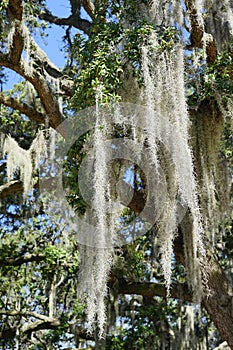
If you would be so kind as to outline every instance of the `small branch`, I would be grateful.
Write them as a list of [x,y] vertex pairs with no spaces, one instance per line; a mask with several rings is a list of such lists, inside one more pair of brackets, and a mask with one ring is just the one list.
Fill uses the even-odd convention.
[[52,329],[56,329],[59,325],[60,327],[60,322],[58,319],[54,319],[50,321],[36,321],[34,322],[29,324],[25,324],[22,328],[22,332],[25,333],[30,334],[39,330]]
[[[9,317],[19,316],[24,317],[31,317],[36,318],[39,320],[34,322],[29,323],[25,323],[21,329],[22,334],[23,333],[27,333],[31,334],[31,333],[39,330],[48,329],[56,329],[60,324],[60,320],[55,318],[51,318],[47,316],[39,314],[35,312],[27,311],[21,310],[23,311],[18,311],[0,310],[0,315],[5,315]],[[0,335],[1,339],[13,339],[16,333],[14,328],[10,329],[8,329],[1,332],[0,331]]]
[[53,322],[55,319],[38,313],[26,310],[17,311],[15,310],[0,310],[0,315],[12,316],[30,317],[36,318],[45,322]]
[[72,14],[72,15],[66,18],[60,18],[51,14],[52,13],[46,12],[39,16],[39,18],[53,24],[59,25],[72,26],[82,31],[86,34],[88,34],[90,33],[90,29],[92,24],[88,20],[79,18],[75,15]]
[[26,254],[26,255],[15,258],[10,258],[8,259],[4,258],[4,260],[0,261],[0,267],[7,266],[15,266],[13,267],[19,266],[25,263],[32,262],[40,262],[44,260],[44,255],[42,254]]
[[15,99],[0,92],[0,103],[1,103],[8,107],[15,109],[24,114],[32,120],[36,121],[40,123],[44,123],[45,121],[45,117],[42,113],[38,112],[35,108],[29,106],[25,103],[23,103]]

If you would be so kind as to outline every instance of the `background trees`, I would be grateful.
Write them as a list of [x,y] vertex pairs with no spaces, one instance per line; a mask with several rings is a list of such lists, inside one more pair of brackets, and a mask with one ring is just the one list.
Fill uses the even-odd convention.
[[[1,345],[3,349],[19,348],[42,349],[90,347],[112,349],[173,349],[214,348],[225,339],[233,349],[232,278],[232,215],[231,211],[232,151],[232,45],[231,30],[232,6],[227,0],[221,6],[213,1],[206,1],[201,11],[199,1],[172,2],[130,1],[74,1],[66,2],[71,14],[65,18],[58,17],[48,9],[46,1],[8,1],[1,2],[1,51],[0,56],[2,89],[0,93],[2,146],[0,195],[1,199],[1,313]],[[169,84],[175,77],[181,45],[185,63],[185,90],[190,121],[189,141],[193,156],[198,192],[198,200],[203,220],[206,256],[204,264],[195,265],[200,252],[187,247],[195,244],[192,235],[194,214],[190,206],[177,228],[177,233],[173,242],[174,252],[172,256],[172,280],[169,299],[164,286],[164,279],[161,267],[161,249],[157,243],[160,221],[136,240],[132,240],[131,219],[144,208],[148,190],[143,171],[135,164],[120,162],[111,165],[117,177],[128,169],[133,181],[129,182],[134,191],[132,199],[121,215],[131,243],[122,247],[115,247],[114,262],[108,277],[108,292],[105,298],[107,309],[107,321],[104,339],[98,339],[98,324],[93,335],[88,333],[85,321],[85,300],[79,296],[79,276],[84,257],[89,254],[74,235],[67,234],[67,228],[59,213],[48,212],[39,196],[37,156],[51,153],[51,129],[58,129],[65,138],[68,131],[61,127],[65,118],[73,118],[77,112],[96,104],[101,94],[101,103],[127,102],[149,104],[161,87],[164,110],[170,113],[169,105],[173,103],[172,94],[181,94],[183,77],[177,74],[178,86]],[[77,175],[89,148],[93,146],[92,134],[86,132],[72,147],[63,166],[66,184],[69,189],[67,199],[80,216],[89,209],[77,185]],[[55,24],[64,28],[63,44],[66,61],[64,67],[57,69],[34,39],[36,31],[43,37],[55,30]],[[201,298],[203,308],[190,306],[195,292],[192,271],[193,266],[200,267],[204,288]],[[172,188],[174,162],[161,145],[159,149],[159,161],[166,166],[167,186]],[[124,128],[116,123],[108,133],[118,139],[132,135],[132,125]],[[4,91],[11,79],[9,70],[16,72],[22,78],[10,91]],[[6,170],[6,162],[13,150],[17,153],[13,161],[21,169]],[[162,70],[160,82],[158,78],[161,60],[169,63],[166,76]],[[25,201],[25,182],[33,190]],[[173,108],[174,114],[181,111],[178,98]],[[3,152],[6,147],[6,134],[11,136],[7,152]],[[153,34],[157,41],[155,47],[150,43]],[[39,135],[43,138],[40,144],[33,142]],[[149,135],[144,146],[150,147]],[[34,175],[28,179],[29,170]],[[153,90],[147,90],[149,82]],[[124,203],[124,195],[118,199]]]

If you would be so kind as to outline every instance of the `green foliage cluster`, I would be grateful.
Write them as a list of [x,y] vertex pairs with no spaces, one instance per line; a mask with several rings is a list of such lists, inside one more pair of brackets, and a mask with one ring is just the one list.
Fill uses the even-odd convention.
[[209,65],[205,73],[205,78],[204,85],[206,97],[211,97],[215,96],[215,90],[216,90],[231,98],[233,93],[233,53],[224,51],[219,54],[213,64]]
[[63,166],[64,171],[66,174],[66,178],[64,181],[64,186],[69,189],[66,197],[69,203],[79,215],[84,215],[87,208],[88,204],[83,198],[81,193],[79,187],[78,179],[80,166],[86,155],[86,150],[88,146],[89,134],[88,132],[80,137],[70,149],[68,153],[68,157]]
[[[140,69],[141,65],[141,48],[148,40],[153,31],[158,32],[158,48],[162,50],[173,48],[172,47],[177,38],[177,31],[171,27],[161,27],[144,19],[134,20],[131,25],[124,25],[124,21],[121,21],[122,13],[127,13],[127,21],[130,14],[115,5],[113,7],[113,12],[116,20],[111,22],[100,21],[98,15],[93,25],[88,41],[78,33],[74,39],[73,46],[74,56],[78,64],[75,92],[71,102],[74,107],[81,109],[96,104],[96,96],[99,95],[99,102],[104,103],[113,103],[120,100],[119,89],[123,82],[125,73],[131,66],[136,77],[138,77],[139,83],[143,81]],[[129,7],[132,11],[132,4],[125,4],[125,9]]]
[[[1,286],[0,295],[0,304],[1,310],[17,310],[20,304],[20,310],[27,312],[38,312],[48,316],[49,308],[49,301],[51,290],[55,287],[55,293],[53,303],[54,310],[53,313],[59,321],[60,325],[54,329],[44,333],[42,337],[45,343],[52,348],[54,343],[59,343],[62,339],[65,343],[70,336],[70,324],[74,319],[82,322],[84,306],[80,303],[77,297],[77,290],[76,277],[79,271],[80,259],[76,243],[71,238],[67,239],[57,225],[58,220],[50,221],[44,215],[34,216],[33,221],[29,222],[25,221],[21,228],[12,230],[1,229],[0,234],[0,264],[1,268],[0,273],[0,282]],[[11,318],[0,314],[0,320],[1,330],[5,331],[11,322]],[[32,346],[25,335],[20,333],[21,340],[27,344],[27,348],[34,349],[44,349],[43,345]],[[24,325],[25,319],[19,316],[18,319],[19,324]],[[9,339],[8,345],[14,348],[14,339]],[[0,340],[0,347],[5,344],[5,340]],[[15,265],[10,263],[15,260]],[[27,322],[31,321],[30,315]],[[24,264],[21,260],[25,260]]]
[[[166,329],[171,331],[173,324],[174,330],[177,326],[176,322],[178,306],[176,302],[170,302],[165,299],[158,298],[158,299],[147,297],[141,303],[137,299],[129,301],[136,306],[132,307],[133,312],[125,316],[125,328],[121,328],[118,335],[108,338],[107,343],[106,350],[124,350],[122,349],[134,350],[138,349],[143,350],[151,349],[156,347],[161,348],[161,335]],[[166,336],[166,343],[169,344],[169,331]]]
[[[194,105],[199,105],[203,101],[209,99],[214,99],[223,104],[224,105],[232,99],[233,87],[233,53],[228,51],[224,51],[219,53],[215,61],[206,65],[205,61],[203,57],[202,65],[199,65],[194,72],[193,67],[193,61],[188,59],[191,56],[187,56],[187,66],[189,73],[187,73],[187,90],[188,102],[191,106]],[[203,55],[203,51],[202,50],[197,54],[200,59]],[[219,101],[220,95],[221,97],[221,101]]]
[[[106,350],[127,350],[167,349],[177,349],[184,345],[179,342],[178,334],[184,331],[188,324],[187,315],[184,311],[180,302],[176,300],[171,300],[164,298],[143,297],[142,301],[138,297],[128,298],[128,304],[123,306],[132,312],[125,312],[122,325],[117,329],[115,334],[107,338]],[[197,309],[194,322],[194,330],[187,329],[187,336],[185,349],[195,348],[197,339],[199,339],[199,344],[203,341],[205,344],[205,337],[208,329],[213,332],[208,344],[208,350],[215,347],[217,335],[211,325],[209,318],[203,313],[201,323]]]

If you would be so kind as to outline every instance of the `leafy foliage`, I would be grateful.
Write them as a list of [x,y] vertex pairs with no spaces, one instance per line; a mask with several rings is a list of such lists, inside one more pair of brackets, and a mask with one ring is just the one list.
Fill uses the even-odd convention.
[[[76,53],[75,58],[79,65],[75,92],[72,101],[73,106],[77,106],[82,109],[88,106],[95,105],[97,90],[101,88],[101,103],[118,102],[121,98],[119,94],[119,90],[123,82],[124,74],[130,64],[137,78],[142,82],[142,78],[140,69],[141,65],[141,47],[149,38],[150,34],[154,31],[159,32],[159,38],[158,47],[162,50],[171,49],[177,38],[177,31],[171,27],[161,27],[142,19],[135,22],[128,28],[119,20],[124,12],[121,8],[117,8],[113,6],[113,12],[116,17],[115,21],[107,23],[96,20],[93,25],[89,39],[83,38],[79,33],[75,36],[73,44],[73,49]],[[129,8],[133,11],[129,4]]]

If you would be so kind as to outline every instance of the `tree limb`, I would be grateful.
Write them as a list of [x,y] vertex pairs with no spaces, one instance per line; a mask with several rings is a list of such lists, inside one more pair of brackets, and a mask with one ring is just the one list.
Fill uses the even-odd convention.
[[0,310],[0,315],[13,316],[31,317],[36,318],[45,322],[53,322],[54,320],[55,319],[38,313],[36,312],[25,310],[18,311],[14,310]]
[[88,20],[79,18],[75,15],[73,15],[73,14],[66,18],[60,18],[51,14],[50,12],[45,12],[39,16],[39,18],[53,24],[59,25],[72,26],[82,31],[86,34],[88,34],[90,33],[90,29],[92,24]]
[[18,192],[23,192],[24,189],[22,181],[16,180],[14,181],[12,181],[1,186],[0,187],[0,198],[2,199],[7,197]]
[[32,120],[36,121],[40,123],[45,123],[45,117],[42,113],[37,111],[35,108],[31,107],[25,103],[19,101],[1,92],[0,93],[0,103],[4,104],[6,106],[19,111],[20,112],[25,115]]
[[89,0],[70,0],[72,14],[69,17],[63,18],[58,17],[54,15],[49,11],[48,10],[43,13],[39,16],[39,18],[53,24],[59,25],[72,26],[82,31],[86,34],[89,34],[92,24],[91,22],[87,20],[80,17],[80,12],[81,6],[82,4],[85,10],[92,19],[94,18],[94,4]]
[[0,168],[0,172],[4,171],[6,167],[6,163],[5,160],[2,164],[1,162]]
[[[64,118],[61,111],[60,111],[58,103],[53,92],[49,85],[39,71],[32,67],[32,72],[29,73],[26,66],[24,61],[21,60],[19,64],[16,64],[10,60],[8,55],[0,53],[0,65],[8,68],[13,70],[19,74],[31,83],[37,91],[40,98],[43,106],[48,117],[50,126],[57,129],[64,120]],[[63,136],[66,132],[60,128],[59,130]]]
[[203,43],[204,27],[199,21],[198,15],[193,0],[186,0],[185,2],[189,16],[190,21],[191,29],[190,37],[191,45],[196,47],[201,48],[203,47]]
[[92,1],[90,0],[84,0],[82,1],[83,5],[83,6],[85,10],[92,19],[96,18],[95,17],[94,13],[95,11],[95,7]]
[[[60,324],[60,320],[58,319],[39,314],[35,312],[27,311],[21,310],[23,311],[18,311],[12,310],[14,311],[6,310],[0,310],[0,315],[5,315],[9,317],[19,316],[24,317],[31,317],[36,318],[39,320],[29,323],[25,323],[20,330],[22,333],[29,334],[36,331],[46,329],[56,329]],[[16,332],[16,328],[10,328],[2,331],[0,334],[1,339],[13,339],[15,336]]]
[[[19,266],[25,263],[32,262],[40,262],[44,260],[44,254],[32,254],[28,253],[28,254],[14,258],[4,258],[4,260],[0,260],[0,267],[7,266],[15,266],[13,267]],[[0,313],[1,315],[1,310]]]
[[[2,199],[14,194],[15,194],[18,192],[23,192],[24,188],[23,186],[23,182],[19,180],[13,180],[15,181],[11,181],[5,184],[0,186],[0,199]],[[57,184],[56,183],[56,177],[54,178],[44,178],[39,180],[34,184],[33,188],[39,188],[40,184],[43,187],[49,188],[52,192],[52,190],[56,189]],[[4,168],[6,165],[7,164],[4,164]]]
[[23,17],[23,8],[22,1],[20,0],[10,0],[9,3],[7,10],[7,15],[10,21],[12,26],[14,27],[13,42],[11,46],[10,54],[10,58],[14,64],[18,64],[20,60],[23,51],[24,45],[23,37],[21,27],[21,25]]
[[22,332],[28,334],[32,334],[30,333],[35,332],[39,330],[54,329],[56,329],[61,324],[59,320],[57,319],[53,319],[49,321],[41,321],[39,320],[32,323],[26,324],[22,327]]
[[190,22],[191,28],[190,35],[191,47],[204,48],[206,52],[208,62],[213,63],[215,60],[217,56],[217,46],[215,41],[211,34],[206,34],[204,28],[204,24],[200,23],[200,19],[198,17],[197,11],[194,5],[194,1],[192,0],[186,0],[185,2],[189,15]]
[[[49,84],[46,80],[45,74],[39,69],[37,65],[34,65],[32,59],[29,63],[22,59],[22,53],[24,46],[25,35],[27,36],[27,40],[30,40],[30,46],[35,49],[37,53],[41,54],[42,50],[39,51],[33,40],[27,27],[23,23],[22,19],[19,15],[17,7],[22,3],[18,0],[16,1],[10,1],[8,11],[13,16],[15,15],[15,33],[13,37],[13,45],[8,54],[0,53],[0,65],[12,69],[31,83],[37,91],[49,120],[50,125],[54,128],[58,128],[64,119],[54,92],[52,90]],[[45,53],[40,57],[38,58],[41,65],[43,67],[46,61],[49,66],[51,65]],[[64,135],[65,131],[60,128],[60,132]],[[31,56],[31,51],[27,54]]]
[[[160,283],[148,282],[128,282],[123,279],[119,279],[117,283],[118,291],[119,294],[136,294],[144,296],[149,296],[151,297],[156,296],[165,297],[167,296],[167,292],[164,284]],[[170,295],[168,295],[172,298],[180,299],[182,300],[191,302],[192,300],[192,296],[188,288],[187,284],[174,284],[171,286]]]
[[72,14],[77,16],[78,17],[80,16],[81,2],[81,0],[68,0],[70,1],[71,9]]
[[8,11],[8,16],[11,17],[12,17],[17,20],[20,21],[22,20],[23,13],[23,9],[22,2],[21,0],[9,0]]

